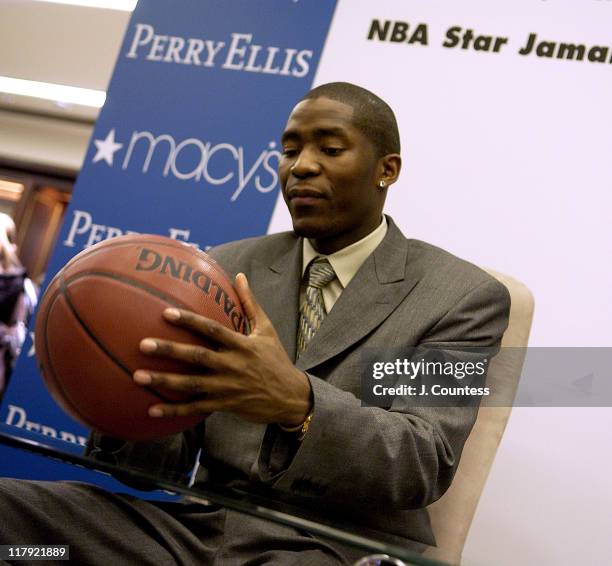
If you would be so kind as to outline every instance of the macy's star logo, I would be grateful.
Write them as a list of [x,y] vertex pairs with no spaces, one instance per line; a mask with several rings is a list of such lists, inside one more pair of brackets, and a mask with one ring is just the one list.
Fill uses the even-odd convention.
[[104,140],[94,140],[94,143],[97,149],[94,157],[93,158],[93,163],[103,160],[111,167],[113,164],[114,153],[123,147],[123,144],[115,142],[115,130],[113,127]]

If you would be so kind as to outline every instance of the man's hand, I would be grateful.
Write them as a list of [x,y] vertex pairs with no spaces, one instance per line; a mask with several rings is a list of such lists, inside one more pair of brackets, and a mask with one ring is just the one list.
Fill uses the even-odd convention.
[[278,423],[288,427],[296,426],[303,422],[311,409],[311,392],[309,380],[289,359],[270,320],[254,298],[244,274],[236,276],[236,289],[252,331],[247,337],[212,320],[189,311],[170,308],[164,311],[164,318],[171,323],[189,329],[219,346],[217,351],[205,347],[150,338],[143,339],[140,345],[141,351],[151,356],[163,356],[185,361],[204,370],[201,375],[187,375],[141,370],[134,372],[134,380],[137,384],[154,386],[192,394],[197,399],[186,403],[158,404],[150,408],[149,415],[153,417],[204,415],[217,411],[229,412],[249,421],[259,423]]

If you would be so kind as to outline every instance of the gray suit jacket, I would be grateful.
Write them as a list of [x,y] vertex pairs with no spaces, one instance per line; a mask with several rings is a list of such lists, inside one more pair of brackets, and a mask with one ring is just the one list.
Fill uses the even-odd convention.
[[[308,374],[314,397],[314,419],[302,443],[275,425],[255,425],[221,412],[208,417],[200,429],[174,440],[176,447],[182,445],[181,458],[163,457],[154,466],[188,466],[200,445],[202,449],[200,473],[210,480],[251,490],[263,490],[306,508],[324,510],[328,517],[348,520],[366,535],[373,528],[403,538],[435,545],[425,507],[440,497],[450,485],[466,439],[476,418],[476,407],[419,407],[395,404],[391,410],[360,406],[363,348],[400,351],[416,346],[451,348],[498,345],[507,324],[510,301],[506,288],[480,269],[440,249],[420,241],[406,239],[390,218],[387,237],[366,261],[344,291],[296,365]],[[255,296],[272,321],[289,356],[295,360],[298,307],[302,257],[302,240],[289,232],[234,242],[213,249],[209,252],[232,276],[241,271],[246,273]]]

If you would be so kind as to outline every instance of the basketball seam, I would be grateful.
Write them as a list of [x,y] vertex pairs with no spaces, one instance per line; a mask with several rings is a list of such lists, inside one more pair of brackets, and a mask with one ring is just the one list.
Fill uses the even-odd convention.
[[[47,328],[51,309],[62,293],[58,287],[54,296],[49,303],[49,307],[46,309],[44,321],[44,334],[45,356],[50,375],[56,388],[61,391],[63,400],[80,419],[84,423],[91,427],[93,425],[88,418],[79,410],[77,406],[70,397],[65,387],[63,387],[62,381],[55,376],[57,376],[52,359],[49,353],[48,335]],[[44,374],[44,370],[41,366],[41,369]]]
[[66,279],[62,276],[62,283],[65,279],[65,284],[69,284],[87,276],[97,276],[112,279],[120,282],[129,284],[135,287],[143,290],[159,298],[164,300],[175,307],[188,308],[185,304],[178,301],[173,297],[153,287],[149,286],[145,283],[119,274],[101,271],[88,270],[69,277]]
[[[66,282],[63,276],[60,279],[60,291],[64,297],[70,310],[81,326],[92,340],[108,357],[111,361],[123,371],[130,380],[132,380],[132,374],[116,356],[110,352],[106,346],[99,340],[85,323],[78,313],[69,296]],[[159,399],[165,402],[173,402],[173,400],[163,395],[154,389],[146,386],[143,387]],[[91,274],[92,272],[75,276],[68,281],[71,282],[83,275]],[[102,273],[96,275],[107,275],[111,278],[115,278]],[[142,289],[146,290],[146,286],[141,286]],[[176,305],[174,302],[172,304]]]

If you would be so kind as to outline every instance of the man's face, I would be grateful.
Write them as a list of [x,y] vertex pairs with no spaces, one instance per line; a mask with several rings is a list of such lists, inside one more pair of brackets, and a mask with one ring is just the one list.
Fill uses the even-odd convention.
[[279,166],[279,174],[283,195],[292,218],[294,231],[299,235],[310,238],[318,252],[329,254],[363,238],[380,224],[385,192],[377,189],[381,168],[372,143],[352,123],[353,107],[324,97],[302,101],[296,105],[289,118],[282,137],[283,153]]

